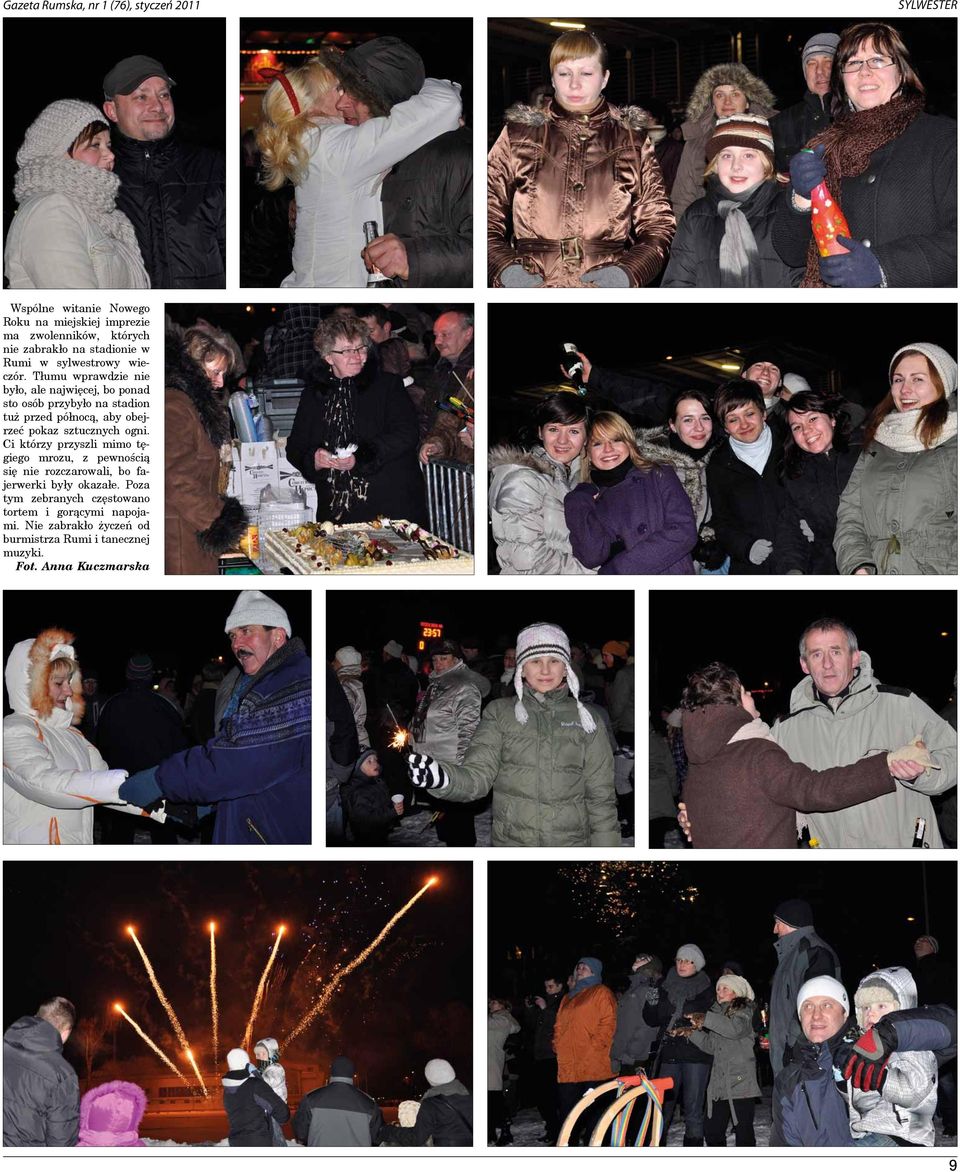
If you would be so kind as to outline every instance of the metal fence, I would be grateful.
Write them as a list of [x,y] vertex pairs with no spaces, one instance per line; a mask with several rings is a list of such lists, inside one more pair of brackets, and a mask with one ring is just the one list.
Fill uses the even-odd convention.
[[474,550],[474,470],[472,466],[453,461],[433,460],[426,464],[426,483],[429,526],[430,532],[463,551],[472,554]]

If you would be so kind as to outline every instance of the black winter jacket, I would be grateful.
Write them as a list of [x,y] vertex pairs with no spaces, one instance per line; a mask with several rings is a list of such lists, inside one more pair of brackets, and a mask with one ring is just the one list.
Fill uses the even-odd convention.
[[467,1090],[458,1080],[429,1089],[422,1099],[414,1127],[390,1127],[383,1131],[383,1145],[406,1146],[424,1146],[431,1137],[435,1146],[464,1147],[472,1146],[473,1124],[472,1097]]
[[[774,430],[773,448],[761,476],[734,454],[727,439],[716,451],[707,468],[707,485],[713,512],[712,524],[719,542],[731,557],[730,574],[774,574],[778,554],[775,543],[778,520],[785,501],[785,494],[777,476],[778,455],[780,444],[778,431]],[[749,561],[748,555],[753,543],[763,538],[774,543],[774,550],[759,567]]]
[[363,1147],[378,1146],[381,1141],[384,1125],[382,1113],[375,1101],[353,1085],[351,1079],[331,1078],[327,1085],[304,1096],[295,1115],[293,1125],[294,1134],[299,1142],[308,1146],[343,1147]]
[[[662,1063],[689,1062],[710,1065],[714,1058],[682,1036],[670,1037],[666,1032],[676,1014],[677,1007],[665,983],[660,983],[658,1001],[644,1005],[642,1015],[646,1024],[660,1027],[659,1055]],[[682,1008],[683,1014],[708,1011],[715,1001],[715,988],[702,971],[688,978],[683,978],[683,983],[691,989],[685,996]],[[676,1026],[686,1024],[678,1020]]]
[[[662,282],[663,288],[678,287],[720,288],[723,284],[719,258],[724,232],[724,223],[718,211],[718,202],[728,195],[717,181],[708,180],[705,195],[687,208],[681,217],[671,248],[669,261]],[[802,268],[792,268],[785,264],[773,245],[773,229],[778,205],[785,197],[775,181],[764,183],[739,205],[753,232],[758,252],[759,272],[755,280],[755,287],[768,288],[797,287],[802,275]]]
[[115,171],[122,180],[116,206],[132,221],[152,288],[200,289],[225,287],[225,175],[223,154],[209,148],[187,144],[174,133],[159,141],[145,142],[131,139],[114,130],[111,145],[116,156]]
[[775,168],[778,173],[788,173],[790,158],[804,147],[810,139],[826,130],[832,122],[829,111],[830,95],[823,97],[808,90],[800,101],[782,111],[770,123],[774,144]]
[[288,1120],[290,1114],[288,1106],[263,1079],[246,1071],[230,1071],[222,1078],[224,1107],[229,1123],[228,1146],[272,1146],[271,1116],[280,1126]]
[[472,285],[473,271],[472,214],[472,135],[465,127],[443,134],[421,147],[395,166],[384,181],[382,191],[385,231],[399,236],[406,247],[409,269],[406,285],[413,287],[467,287]]
[[3,1145],[15,1147],[73,1147],[78,1141],[80,1091],[77,1076],[72,1066],[63,1058],[61,1035],[51,1023],[34,1016],[25,1016],[13,1023],[4,1034],[3,1061]]
[[[844,452],[835,450],[814,455],[806,452],[800,452],[800,475],[794,478],[787,476],[783,480],[786,502],[778,521],[774,543],[775,573],[785,573],[798,570],[804,574],[825,574],[834,575],[838,573],[833,545],[839,500],[860,454],[859,445],[853,445]],[[804,536],[800,528],[801,519],[806,521],[815,536],[812,543]]]

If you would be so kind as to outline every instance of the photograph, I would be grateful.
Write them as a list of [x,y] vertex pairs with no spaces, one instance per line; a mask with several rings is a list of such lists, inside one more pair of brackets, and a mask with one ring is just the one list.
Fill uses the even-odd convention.
[[[4,51],[10,64],[42,60],[46,79],[42,87],[26,87],[19,68],[9,68],[5,75],[4,287],[10,289],[224,289],[226,266],[225,120],[226,94],[224,66],[225,20],[191,16],[188,39],[181,19],[112,16],[75,19],[16,18],[4,21]],[[197,70],[196,45],[204,45],[203,72]],[[31,88],[43,88],[44,101],[34,95]]]
[[957,848],[957,744],[957,591],[777,590],[774,622],[759,593],[727,590],[712,606],[718,620],[705,627],[700,621],[703,599],[687,591],[652,591],[650,597],[649,846],[684,846],[677,817],[693,848]]
[[491,19],[488,23],[488,284],[500,288],[949,288],[957,285],[956,157],[956,21],[948,17],[897,20],[736,18]]
[[956,862],[704,863],[609,861],[569,863],[491,862],[488,868],[488,1082],[487,1145],[499,1147],[919,1148],[956,1146]]
[[240,19],[241,189],[240,286],[291,288],[448,288],[472,286],[472,149],[473,32],[471,18],[359,18],[347,15],[310,23],[285,19]]
[[[5,863],[3,876],[5,944],[21,953],[18,965],[9,967],[4,982],[4,1147],[173,1148],[472,1146],[472,877],[469,863],[290,862]],[[37,906],[55,909],[63,931],[36,932]],[[17,946],[28,935],[35,941],[28,951]]]
[[[523,305],[525,346],[517,347],[489,396],[489,568],[502,574],[957,575],[957,306],[836,306],[826,315],[823,306],[708,306],[695,323],[671,306],[646,306],[640,319],[627,305]],[[517,333],[517,308],[491,304],[488,316],[491,358]]]
[[568,592],[391,591],[387,593],[332,591],[326,592],[327,666],[326,684],[327,726],[326,842],[328,846],[573,847],[634,845],[634,748],[635,722],[634,599],[632,591],[605,591],[602,596]]
[[309,591],[169,591],[104,589],[63,592],[8,590],[4,592],[3,844],[7,845],[285,845],[311,842],[311,601]]
[[167,574],[474,574],[474,306],[409,303],[242,305],[167,305],[164,465],[165,567]]

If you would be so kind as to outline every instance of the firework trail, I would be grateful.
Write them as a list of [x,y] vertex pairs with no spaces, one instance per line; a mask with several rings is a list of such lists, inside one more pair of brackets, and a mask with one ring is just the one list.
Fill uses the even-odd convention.
[[298,1035],[308,1028],[329,1002],[341,981],[363,963],[379,945],[398,922],[428,890],[438,882],[434,876],[387,922],[375,938],[348,964],[334,975],[319,999],[285,1039],[284,1046],[288,1046]]
[[151,983],[157,995],[167,1014],[181,1047],[185,1051],[189,1049],[189,1043],[171,1004],[165,995],[159,983],[152,965],[132,926],[128,926],[127,931],[139,952]]
[[194,1071],[202,1091],[204,1098],[208,1097],[208,1091],[205,1084],[194,1056],[191,1049],[187,1047],[185,1054]]
[[218,1044],[219,1010],[216,983],[217,976],[215,939],[216,923],[212,921],[209,925],[210,941],[210,989],[212,1036],[212,1051],[215,1070],[219,1068]]
[[189,1087],[189,1082],[168,1057],[126,1012],[120,1003],[115,1003],[113,1007],[134,1029],[137,1033],[146,1043],[177,1076]]
[[248,1049],[252,1036],[253,1026],[260,1009],[266,987],[267,981],[283,936],[286,930],[285,925],[280,925],[277,931],[277,937],[269,958],[260,979],[245,1032],[241,1049]]

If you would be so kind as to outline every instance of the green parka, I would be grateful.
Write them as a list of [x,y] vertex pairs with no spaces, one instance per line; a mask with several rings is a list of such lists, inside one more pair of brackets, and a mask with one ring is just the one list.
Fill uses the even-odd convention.
[[525,686],[523,703],[529,718],[525,725],[517,721],[514,699],[499,699],[488,704],[462,764],[442,761],[451,783],[437,794],[445,800],[470,802],[493,790],[493,822],[492,841],[494,846],[619,846],[621,841],[616,806],[613,757],[608,738],[602,727],[589,734],[582,728],[577,706],[565,683],[547,694],[538,694]]
[[714,1103],[721,1100],[730,1103],[733,1118],[736,1123],[736,1110],[732,1100],[757,1097],[761,1094],[757,1076],[757,1067],[754,1049],[753,1002],[740,997],[725,1005],[715,1002],[710,1011],[705,1014],[702,1028],[691,1033],[688,1040],[706,1053],[714,1055],[707,1091],[707,1114],[711,1117]]

